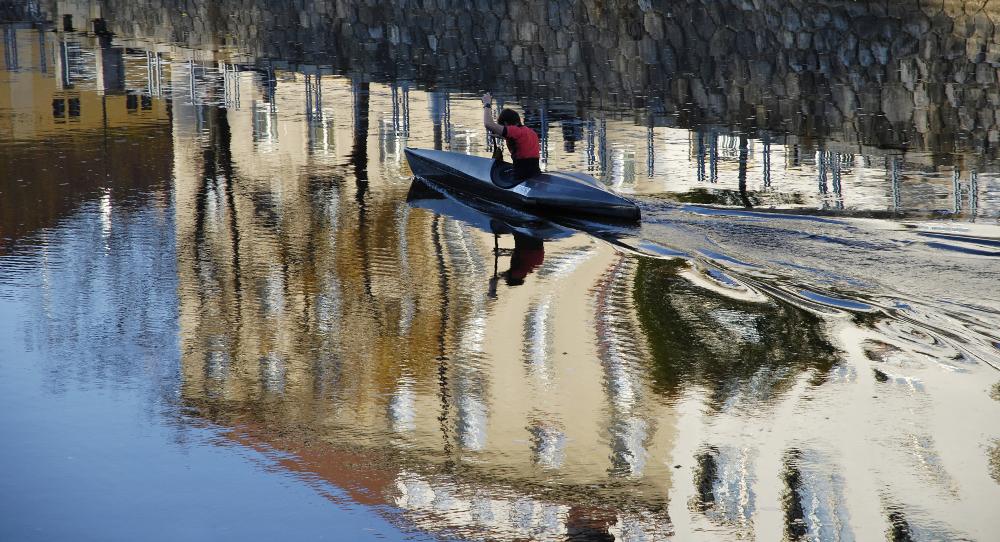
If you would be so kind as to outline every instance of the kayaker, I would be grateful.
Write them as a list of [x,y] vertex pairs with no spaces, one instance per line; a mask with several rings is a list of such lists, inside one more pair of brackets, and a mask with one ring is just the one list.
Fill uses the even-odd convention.
[[514,110],[505,108],[500,112],[495,122],[492,117],[492,97],[490,93],[486,93],[482,98],[484,109],[483,120],[485,128],[490,132],[504,138],[513,161],[514,177],[518,179],[525,179],[540,174],[539,158],[540,148],[538,135],[530,128],[523,125],[519,115]]

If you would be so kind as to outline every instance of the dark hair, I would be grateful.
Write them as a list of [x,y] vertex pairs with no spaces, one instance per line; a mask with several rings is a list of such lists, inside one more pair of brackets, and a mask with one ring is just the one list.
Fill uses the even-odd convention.
[[520,125],[521,121],[518,113],[511,109],[503,109],[499,114],[497,120],[498,124],[503,125]]

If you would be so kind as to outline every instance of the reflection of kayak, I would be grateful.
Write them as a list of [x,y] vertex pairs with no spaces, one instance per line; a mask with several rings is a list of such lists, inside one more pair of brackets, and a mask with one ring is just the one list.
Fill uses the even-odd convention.
[[543,219],[484,201],[457,199],[418,179],[414,179],[406,199],[410,206],[428,210],[436,214],[445,216],[461,221],[488,233],[521,235],[540,240],[547,240],[568,237],[574,234],[573,230],[559,226]]
[[649,241],[640,240],[634,237],[638,230],[634,225],[614,224],[603,221],[560,217],[542,217],[479,198],[465,196],[418,177],[413,180],[406,200],[411,207],[419,208],[466,223],[487,233],[521,235],[544,241],[568,237],[580,232],[602,240],[627,253],[655,258],[687,257],[687,255]]
[[411,169],[415,175],[454,190],[510,205],[538,212],[547,212],[565,215],[587,215],[634,221],[640,220],[640,212],[635,203],[607,189],[591,176],[581,173],[547,172],[520,182],[512,179],[510,166],[491,159],[444,151],[406,148],[405,153]]

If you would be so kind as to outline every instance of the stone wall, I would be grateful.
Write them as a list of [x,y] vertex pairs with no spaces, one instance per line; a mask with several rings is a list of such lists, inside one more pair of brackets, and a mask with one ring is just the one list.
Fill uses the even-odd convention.
[[2,0],[0,3],[0,23],[10,23],[33,22],[44,19],[42,11],[37,1],[29,0],[23,1]]
[[911,1],[861,2],[834,0],[551,0],[547,2],[466,0],[337,0],[315,1],[295,0],[105,0],[99,3],[109,28],[118,35],[178,43],[196,48],[233,48],[261,64],[282,60],[292,65],[331,65],[337,72],[364,80],[406,80],[419,87],[433,87],[473,93],[490,89],[524,98],[565,101],[606,111],[652,113],[653,122],[687,127],[705,123],[887,148],[925,149],[938,153],[988,149],[1000,139],[998,123],[1000,44],[994,20],[1000,21],[1000,2]]

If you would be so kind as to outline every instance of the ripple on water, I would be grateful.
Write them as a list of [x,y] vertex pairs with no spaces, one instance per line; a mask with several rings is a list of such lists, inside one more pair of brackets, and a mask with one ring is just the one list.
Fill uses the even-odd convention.
[[909,376],[895,374],[878,368],[873,368],[874,376],[877,382],[898,387],[898,388],[922,394],[925,390],[924,384],[921,379]]
[[608,431],[606,437],[611,450],[609,474],[616,477],[637,477],[642,475],[649,458],[647,449],[655,420],[649,420],[643,407],[645,395],[649,393],[643,367],[646,350],[639,337],[632,309],[630,279],[635,271],[636,258],[619,256],[603,274],[591,291],[594,300],[597,349],[602,368],[607,400]]
[[742,536],[749,536],[753,528],[753,518],[756,507],[756,495],[754,489],[756,483],[754,449],[741,447],[709,445],[703,448],[696,457],[695,480],[697,492],[688,504],[690,509],[703,514],[714,523],[734,529],[736,533]]
[[794,448],[784,452],[781,477],[784,483],[783,504],[787,534],[794,539],[821,540],[851,540],[855,538],[851,525],[851,519],[845,496],[845,480],[840,473],[840,468],[828,455],[818,450],[803,448]]
[[910,355],[933,361],[950,370],[964,371],[969,366],[982,362],[995,368],[1000,368],[993,344],[995,332],[989,328],[989,320],[1000,321],[992,311],[983,311],[971,306],[963,307],[952,305],[950,309],[940,308],[934,309],[918,302],[901,303],[897,301],[893,308],[883,310],[884,316],[873,323],[871,327],[881,333],[885,342],[893,344]]
[[884,505],[884,510],[889,528],[885,536],[890,540],[970,540],[972,539],[960,532],[943,520],[932,517],[925,509],[899,503],[901,501],[890,501],[888,497],[882,497],[885,501],[893,503]]
[[770,298],[753,286],[751,280],[741,280],[732,272],[728,273],[718,268],[708,266],[696,261],[692,261],[687,269],[680,274],[694,285],[722,295],[737,301],[756,303],[767,303],[771,302]]
[[404,517],[430,532],[445,532],[463,537],[509,539],[561,540],[566,538],[570,507],[543,499],[522,495],[496,487],[481,488],[471,484],[465,484],[441,475],[426,475],[403,470],[396,478],[394,504],[402,509]]

